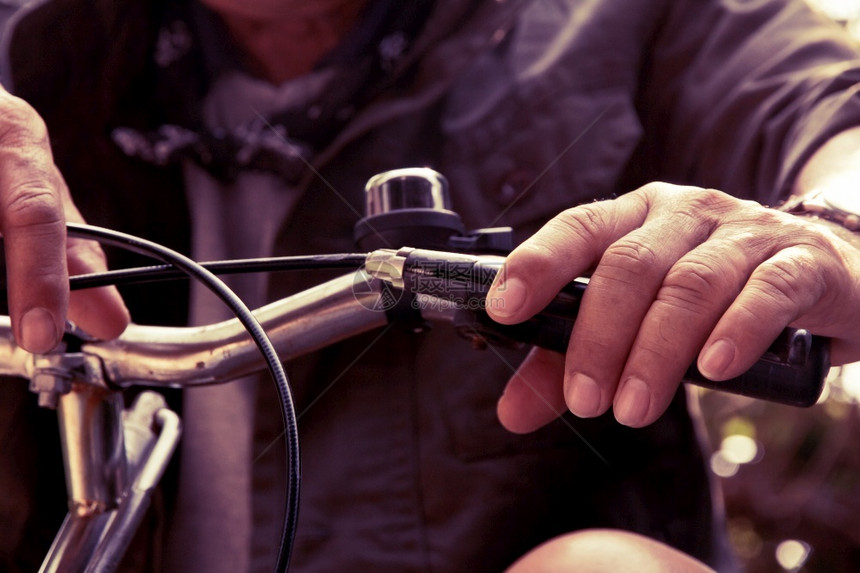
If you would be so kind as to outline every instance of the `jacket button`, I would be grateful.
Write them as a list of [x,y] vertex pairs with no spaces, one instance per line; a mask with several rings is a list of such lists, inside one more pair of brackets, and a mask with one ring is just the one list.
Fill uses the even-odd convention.
[[514,169],[506,174],[502,179],[495,192],[494,198],[497,203],[502,206],[507,206],[512,204],[521,202],[523,199],[532,194],[533,190],[537,185],[537,178],[531,171],[523,169]]

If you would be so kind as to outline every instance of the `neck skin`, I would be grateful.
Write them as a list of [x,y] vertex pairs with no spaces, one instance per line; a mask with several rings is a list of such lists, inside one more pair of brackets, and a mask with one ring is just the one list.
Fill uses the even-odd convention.
[[222,18],[232,37],[245,56],[246,64],[251,72],[275,85],[310,72],[321,58],[333,49],[353,27],[369,0],[201,0],[203,4],[213,10]]

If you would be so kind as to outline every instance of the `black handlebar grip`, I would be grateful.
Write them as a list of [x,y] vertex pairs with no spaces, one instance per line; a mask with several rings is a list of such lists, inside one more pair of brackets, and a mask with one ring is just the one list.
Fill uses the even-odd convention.
[[[816,403],[821,395],[830,366],[828,339],[813,335],[805,330],[788,328],[784,330],[755,365],[741,376],[716,383],[704,377],[693,364],[684,375],[684,381],[700,386],[773,402],[796,406],[807,407]],[[507,338],[563,353],[567,350],[573,324],[586,283],[574,282],[567,286],[550,304],[546,309],[528,321],[515,325],[500,325],[485,316],[479,317],[479,327],[482,335],[498,339]]]
[[[742,376],[719,382],[710,381],[701,374],[694,364],[687,371],[683,380],[697,385],[769,401],[797,406],[809,406],[816,403],[821,394],[830,365],[828,340],[811,334],[805,330],[785,329],[756,364]],[[473,308],[475,302],[494,303],[485,296],[501,264],[500,258],[487,261],[470,256],[413,249],[401,253],[405,258],[403,265],[404,289],[410,292],[444,296]],[[459,325],[460,332],[469,338],[501,343],[513,342],[525,343],[564,353],[567,349],[574,321],[579,311],[579,305],[588,283],[587,279],[578,279],[565,287],[546,308],[529,320],[515,325],[502,325],[491,320],[485,311],[471,313],[469,320]]]
[[685,375],[685,381],[701,386],[755,398],[796,406],[807,407],[816,403],[821,395],[830,365],[829,354],[829,340],[812,334],[803,329],[786,329],[752,368],[740,376],[721,382],[714,382],[704,377],[693,364]]

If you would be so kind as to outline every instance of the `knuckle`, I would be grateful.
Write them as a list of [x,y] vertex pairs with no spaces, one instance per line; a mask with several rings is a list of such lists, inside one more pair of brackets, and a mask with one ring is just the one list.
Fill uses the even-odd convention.
[[652,203],[660,197],[672,198],[674,202],[685,202],[693,200],[707,202],[708,198],[716,199],[725,195],[717,190],[693,186],[676,184],[660,181],[652,181],[644,185],[631,193],[634,195],[641,195],[645,201]]
[[45,123],[36,111],[25,101],[3,91],[0,95],[0,148],[17,148],[23,145],[35,143],[47,148],[48,134]]
[[632,192],[631,194],[640,194],[646,197],[650,198],[656,195],[665,194],[676,194],[685,192],[692,187],[681,186],[663,181],[650,181]]
[[750,222],[768,229],[780,228],[789,229],[796,228],[805,224],[802,218],[776,210],[776,209],[764,207],[756,203],[750,206],[755,208],[753,217]]
[[676,203],[675,211],[678,215],[682,215],[689,219],[700,222],[712,230],[717,227],[727,212],[737,207],[737,201],[724,193],[715,189],[697,188],[687,188],[684,198]]
[[652,336],[640,338],[637,342],[636,352],[641,356],[646,355],[649,363],[656,363],[664,365],[671,364],[679,360],[679,341],[675,335],[675,331],[669,332],[661,329]]
[[552,220],[551,224],[555,225],[562,233],[575,236],[582,239],[589,240],[603,235],[610,228],[610,222],[606,212],[601,203],[593,203],[566,210]]
[[661,182],[657,181],[651,181],[640,187],[631,193],[638,194],[649,195],[657,193],[661,193],[674,189],[674,186]]
[[753,274],[750,281],[750,288],[761,296],[773,301],[803,301],[812,297],[816,298],[827,289],[826,278],[820,271],[820,269],[811,256],[796,254],[790,258],[784,257],[773,259],[762,264]]
[[679,262],[667,273],[657,297],[659,302],[678,308],[683,308],[689,310],[696,310],[709,307],[714,303],[715,293],[723,291],[727,285],[725,275],[721,270],[699,260],[684,260]]
[[541,240],[540,237],[534,236],[527,241],[523,243],[507,258],[504,269],[507,273],[511,273],[523,267],[534,266],[538,268],[551,268],[556,265],[561,254],[558,244],[550,240]]
[[738,202],[738,200],[722,191],[712,188],[694,188],[696,191],[694,197],[699,200],[700,204],[709,206],[729,204],[733,204]]
[[659,273],[661,268],[659,254],[649,246],[639,241],[622,239],[612,244],[604,253],[597,272],[600,276],[628,283],[640,282],[643,276],[650,276]]
[[596,201],[584,204],[565,210],[551,220],[548,224],[559,232],[585,241],[589,244],[603,243],[607,237],[615,236],[619,223],[619,213],[633,211],[639,213],[639,218],[643,219],[648,208],[647,198],[639,193],[633,192],[620,198],[609,200]]
[[557,265],[560,260],[564,260],[569,249],[573,247],[593,244],[601,240],[610,224],[609,218],[602,208],[598,208],[596,203],[567,209],[549,220],[541,231],[523,244],[523,248],[528,249],[532,257],[549,265]]
[[50,227],[63,224],[64,220],[62,202],[54,190],[44,185],[43,181],[27,181],[19,184],[7,193],[4,199],[3,212],[3,225],[6,232],[11,228]]
[[63,222],[62,179],[52,161],[47,129],[43,120],[27,102],[0,90],[0,161],[3,167],[0,177],[0,213],[4,230],[37,226],[55,225]]
[[798,234],[798,241],[821,256],[832,256],[836,254],[836,249],[834,246],[835,240],[838,240],[831,229],[825,228],[809,221]]
[[690,186],[682,186],[659,182],[646,185],[638,190],[649,209],[655,217],[671,220],[673,226],[689,235],[698,237],[702,241],[724,222],[729,213],[744,209],[741,201],[715,189]]
[[679,306],[699,308],[712,303],[716,292],[724,292],[733,286],[732,274],[716,261],[708,258],[699,256],[686,258],[678,261],[666,275],[659,296],[663,301],[673,303]]

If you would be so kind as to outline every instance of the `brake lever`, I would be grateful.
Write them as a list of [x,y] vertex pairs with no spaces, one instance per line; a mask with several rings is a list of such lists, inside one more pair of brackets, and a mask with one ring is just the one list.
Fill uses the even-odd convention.
[[[468,338],[496,343],[514,343],[534,345],[562,353],[566,352],[574,322],[579,310],[579,305],[588,283],[587,279],[578,279],[565,287],[544,310],[525,322],[513,325],[503,325],[491,320],[484,309],[491,303],[486,297],[489,288],[504,262],[502,257],[482,257],[430,250],[405,248],[400,250],[378,249],[367,257],[366,269],[369,274],[409,293],[432,296],[450,301],[470,313],[470,324],[461,324],[459,330]],[[704,377],[693,363],[686,372],[683,381],[700,386],[773,402],[803,407],[814,405],[821,395],[830,366],[829,340],[812,334],[805,330],[788,328],[784,330],[755,365],[741,376],[716,383]]]

